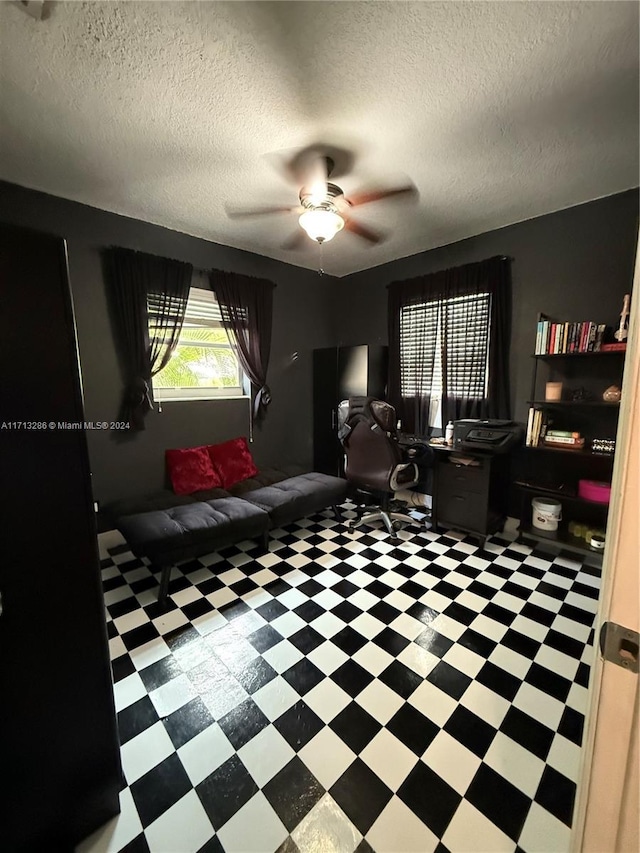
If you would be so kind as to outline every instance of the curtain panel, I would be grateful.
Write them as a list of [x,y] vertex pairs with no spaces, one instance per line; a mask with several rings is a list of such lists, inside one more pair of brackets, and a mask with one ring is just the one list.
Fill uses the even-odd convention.
[[[192,276],[191,264],[112,246],[105,251],[106,276],[115,335],[125,385],[120,412],[120,420],[129,422],[132,430],[145,430],[145,415],[153,408],[150,386],[151,378],[166,366],[175,348],[182,328]],[[150,339],[149,328],[150,311],[154,324],[154,336]]]
[[212,269],[209,274],[209,282],[219,304],[223,325],[235,349],[244,373],[248,376],[254,393],[251,414],[252,422],[259,422],[264,418],[271,399],[271,394],[267,381],[267,376],[271,345],[274,284],[267,280]]
[[[403,423],[404,430],[424,435],[430,434],[429,415],[432,396],[437,390],[433,379],[438,372],[442,390],[442,422],[464,418],[510,418],[509,352],[511,333],[511,258],[493,257],[485,260],[388,285],[389,379],[389,397]],[[478,390],[474,383],[478,359],[486,359],[488,378],[486,389]],[[488,339],[478,331],[488,320]],[[437,331],[440,335],[440,352],[436,353]],[[406,346],[410,346],[411,359],[406,358]],[[405,328],[405,340],[402,339],[401,318]],[[405,364],[401,361],[405,351]]]

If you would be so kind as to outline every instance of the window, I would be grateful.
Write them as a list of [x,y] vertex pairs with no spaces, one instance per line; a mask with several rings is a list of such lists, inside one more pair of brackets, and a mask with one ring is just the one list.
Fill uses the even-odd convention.
[[[169,362],[153,379],[154,399],[161,400],[209,399],[243,395],[242,374],[233,348],[222,325],[220,309],[212,290],[191,287],[189,295],[184,322],[176,348]],[[150,338],[154,337],[154,329],[159,328],[160,318],[159,306],[154,304],[154,297],[150,295],[148,305]]]
[[[403,397],[415,397],[426,396],[430,397],[429,426],[443,428],[441,404],[444,391],[444,377],[445,371],[448,397],[484,399],[488,393],[488,362],[490,331],[491,297],[490,293],[480,293],[443,300],[405,305],[400,311],[401,392]],[[446,330],[446,351],[444,346]],[[446,354],[446,363],[442,363]]]

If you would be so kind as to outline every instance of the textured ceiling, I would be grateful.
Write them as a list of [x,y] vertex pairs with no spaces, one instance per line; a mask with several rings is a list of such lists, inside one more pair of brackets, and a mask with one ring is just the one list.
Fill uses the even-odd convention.
[[390,230],[389,239],[374,248],[344,231],[324,247],[323,268],[339,276],[532,217],[628,189],[638,185],[638,4],[634,2],[454,2],[46,2],[44,20],[34,20],[16,3],[0,2],[0,97],[2,108],[0,178],[87,204],[309,268],[318,268],[320,248],[309,240],[301,250],[286,252],[280,244],[299,227],[293,213],[231,221],[224,205],[296,204],[298,189],[274,169],[268,154],[323,141],[352,150],[353,169],[338,181],[346,192],[409,177],[421,193],[417,205],[388,200],[358,208],[360,221]]

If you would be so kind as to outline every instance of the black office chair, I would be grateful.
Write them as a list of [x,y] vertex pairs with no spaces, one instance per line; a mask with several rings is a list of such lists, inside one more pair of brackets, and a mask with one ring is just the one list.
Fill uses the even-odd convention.
[[[404,512],[398,511],[393,500],[395,492],[410,488],[418,483],[420,475],[419,467],[409,459],[398,440],[395,409],[389,403],[370,397],[352,397],[340,404],[338,411],[338,434],[345,452],[345,478],[355,488],[354,498],[357,503],[363,492],[380,500],[375,509],[365,511],[349,525],[352,529],[381,520],[391,536],[395,536],[402,523],[413,524],[419,523],[416,519]],[[428,461],[424,457],[421,461],[421,467]]]

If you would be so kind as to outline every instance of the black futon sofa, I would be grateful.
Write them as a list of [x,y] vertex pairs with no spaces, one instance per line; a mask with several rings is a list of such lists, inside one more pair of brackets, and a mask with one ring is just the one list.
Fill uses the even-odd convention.
[[216,488],[181,496],[168,489],[141,498],[118,501],[106,509],[112,525],[121,532],[135,556],[148,558],[154,568],[162,572],[158,600],[162,605],[166,602],[172,565],[178,562],[213,552],[245,539],[258,539],[268,551],[268,531],[331,506],[340,520],[338,506],[347,497],[347,483],[343,479],[315,472],[291,476],[275,469],[263,469],[255,475],[226,489]]

